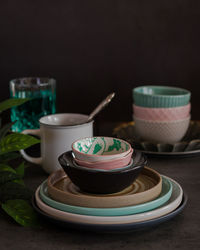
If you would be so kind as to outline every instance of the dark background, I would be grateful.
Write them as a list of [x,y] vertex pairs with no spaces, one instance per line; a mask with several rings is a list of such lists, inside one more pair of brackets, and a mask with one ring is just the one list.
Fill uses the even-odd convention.
[[199,110],[200,56],[199,50],[200,42],[200,0],[111,0],[61,0],[57,1],[49,0],[40,1],[34,0],[1,0],[0,5],[0,90],[0,101],[9,97],[8,83],[10,79],[28,76],[47,76],[54,77],[57,81],[57,112],[76,112],[88,114],[109,92],[116,91],[116,97],[108,107],[99,115],[98,119],[110,121],[132,120],[132,88],[137,86],[150,84],[157,85],[169,85],[183,87],[192,91],[192,119],[199,119]]

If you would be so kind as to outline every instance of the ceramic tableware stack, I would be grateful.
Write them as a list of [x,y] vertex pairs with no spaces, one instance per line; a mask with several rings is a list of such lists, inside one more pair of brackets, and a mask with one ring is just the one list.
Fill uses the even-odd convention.
[[86,138],[75,141],[72,145],[72,152],[74,153],[69,152],[65,153],[59,157],[59,161],[64,170],[74,184],[78,186],[81,190],[92,193],[102,193],[100,194],[113,193],[118,192],[127,187],[135,180],[144,166],[144,163],[140,165],[135,164],[135,162],[132,158],[133,150],[130,144],[123,140],[115,138],[109,137],[93,137],[89,138]]
[[[33,205],[38,212],[47,219],[63,226],[92,231],[112,231],[136,230],[161,223],[171,218],[182,211],[187,201],[187,197],[183,193],[181,186],[175,181],[165,176],[160,175],[158,172],[148,167],[146,157],[141,153],[132,149],[126,141],[105,137],[94,137],[76,141],[72,146],[72,151],[68,151],[59,156],[58,160],[63,169],[61,169],[51,174],[36,190]],[[116,163],[117,157],[121,158],[125,157],[132,151],[128,164],[124,164],[120,166]],[[91,163],[85,167],[83,162]],[[108,170],[106,167],[107,163],[109,166]],[[115,169],[115,163],[118,167]],[[113,164],[109,163],[113,160]]]
[[133,151],[131,145],[127,142],[123,140],[115,138],[109,137],[92,137],[90,138],[86,138],[75,141],[72,145],[72,150],[74,154],[76,163],[81,166],[86,167],[93,169],[104,170],[112,170],[122,168],[126,166],[130,163]]
[[134,102],[133,107],[133,117],[135,124],[136,131],[140,135],[143,140],[158,143],[167,143],[172,144],[177,142],[181,140],[184,136],[189,126],[190,120],[190,113],[191,107],[190,100],[191,94],[188,90],[180,88],[163,86],[142,86],[133,89],[133,98]]

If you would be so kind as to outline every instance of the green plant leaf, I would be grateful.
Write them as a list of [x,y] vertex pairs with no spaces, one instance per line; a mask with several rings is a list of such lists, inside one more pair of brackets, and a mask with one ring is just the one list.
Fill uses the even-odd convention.
[[7,172],[11,172],[15,174],[16,174],[16,171],[11,167],[10,166],[3,163],[0,163],[0,172],[6,171]]
[[18,223],[23,226],[28,227],[38,227],[39,225],[38,219],[36,214],[32,207],[29,204],[29,203],[23,200],[19,199],[14,199],[16,200],[8,200],[6,203],[2,204],[2,209],[9,215]]
[[12,152],[8,153],[5,154],[1,155],[0,156],[0,162],[6,163],[10,161],[21,157],[21,154],[17,152]]
[[25,168],[27,167],[25,164],[25,162],[22,162],[15,170],[18,175],[22,178],[24,177]]
[[[17,174],[10,171],[11,170],[7,171],[3,170],[5,171],[1,171],[0,174],[0,185],[1,185],[13,180],[21,178],[17,175]],[[2,190],[2,187],[1,188]]]
[[17,179],[12,181],[15,183],[17,183],[21,185],[25,186],[25,184],[23,180],[21,179]]
[[[0,118],[0,202],[4,204],[2,204],[2,209],[9,215],[18,223],[23,226],[28,227],[38,227],[38,222],[36,214],[33,209],[28,202],[32,197],[32,193],[24,184],[23,178],[24,176],[25,166],[24,161],[15,169],[8,165],[6,163],[17,158],[21,157],[19,153],[15,152],[16,151],[27,148],[41,141],[31,136],[18,133],[9,133],[10,129],[14,122],[7,124],[2,128],[1,117]],[[22,104],[26,102],[31,99],[15,99],[13,98],[0,102],[0,113],[8,109]]]
[[15,122],[12,122],[5,125],[5,126],[0,129],[0,141],[9,131],[10,133],[10,129]]
[[40,140],[32,136],[19,133],[13,133],[4,137],[0,142],[0,155],[3,154],[10,152],[16,151],[21,149],[25,149],[31,146],[40,142]]
[[[25,186],[23,179],[20,178],[23,178],[24,174],[24,169],[27,167],[23,164],[25,163],[23,161],[18,167],[17,169],[16,167],[16,170],[11,167],[8,165],[1,163],[0,164],[0,175],[2,171],[3,172],[10,172],[15,174],[17,176],[15,177],[20,179],[16,179],[14,177],[14,181],[13,179],[10,179],[14,182],[22,185]],[[1,176],[0,179],[1,181]]]
[[10,98],[12,99],[8,99],[2,102],[0,102],[0,112],[2,112],[12,107],[20,105],[28,101],[29,100],[31,99],[28,98]]
[[29,189],[22,185],[18,183],[14,182],[6,182],[5,184],[1,185],[0,190],[0,200],[2,203],[8,200],[17,199],[19,199],[30,200],[32,196],[32,192]]

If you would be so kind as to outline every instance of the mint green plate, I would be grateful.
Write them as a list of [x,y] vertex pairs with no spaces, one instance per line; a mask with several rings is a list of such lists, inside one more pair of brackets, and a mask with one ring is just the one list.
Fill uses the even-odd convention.
[[54,208],[62,211],[85,215],[102,216],[119,216],[135,214],[144,212],[152,210],[162,205],[166,202],[168,201],[171,196],[172,192],[172,185],[170,180],[166,177],[162,176],[162,191],[160,195],[155,199],[149,202],[137,205],[124,207],[114,208],[94,208],[75,206],[64,204],[51,199],[48,193],[47,181],[45,181],[41,184],[40,191],[40,197],[44,203]]

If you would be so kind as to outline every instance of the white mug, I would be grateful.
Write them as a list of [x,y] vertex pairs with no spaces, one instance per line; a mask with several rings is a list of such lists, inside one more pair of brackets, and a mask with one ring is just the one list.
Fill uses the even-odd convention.
[[39,121],[40,125],[40,129],[30,130],[30,129],[22,131],[23,135],[24,134],[38,135],[41,139],[41,157],[32,157],[27,154],[24,150],[20,150],[20,152],[25,159],[29,162],[42,165],[43,169],[49,174],[61,168],[58,161],[58,156],[67,151],[71,149],[71,146],[73,142],[81,138],[88,137],[93,137],[93,121],[87,123],[85,122],[88,117],[87,115],[80,114],[66,113],[61,114],[55,114],[42,117]]

